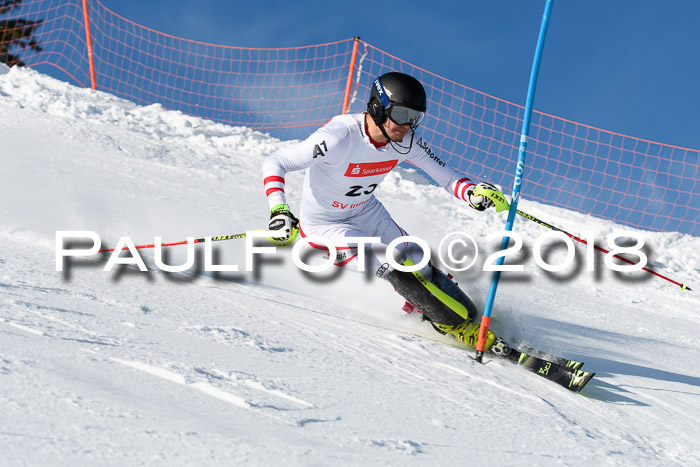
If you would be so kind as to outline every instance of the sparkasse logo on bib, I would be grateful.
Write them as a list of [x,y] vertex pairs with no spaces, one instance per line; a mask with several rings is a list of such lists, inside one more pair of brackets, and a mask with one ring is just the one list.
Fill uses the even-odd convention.
[[347,177],[363,177],[384,174],[389,172],[398,164],[398,160],[391,160],[389,161],[367,163],[350,163],[344,175]]

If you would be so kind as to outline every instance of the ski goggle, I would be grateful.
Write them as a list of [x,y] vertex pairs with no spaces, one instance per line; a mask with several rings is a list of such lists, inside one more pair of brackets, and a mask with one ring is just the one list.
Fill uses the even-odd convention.
[[425,113],[404,106],[392,103],[386,107],[386,115],[395,123],[399,125],[410,125],[411,130],[415,130],[419,126],[425,115]]

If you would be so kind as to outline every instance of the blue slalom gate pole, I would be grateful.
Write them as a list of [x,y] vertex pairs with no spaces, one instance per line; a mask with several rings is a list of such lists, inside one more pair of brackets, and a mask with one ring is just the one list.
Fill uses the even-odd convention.
[[[547,0],[543,16],[531,72],[520,142],[519,151],[512,194],[512,198],[505,228],[506,232],[501,243],[501,252],[508,247],[510,237],[507,233],[512,231],[513,224],[515,219],[522,181],[524,177],[525,159],[529,134],[529,130],[538,74],[553,2],[553,0]],[[500,277],[501,270],[496,270],[493,275],[480,326],[479,336],[476,347],[476,361],[482,361],[491,318],[491,313]],[[496,268],[503,265],[505,256],[501,255],[496,262]]]

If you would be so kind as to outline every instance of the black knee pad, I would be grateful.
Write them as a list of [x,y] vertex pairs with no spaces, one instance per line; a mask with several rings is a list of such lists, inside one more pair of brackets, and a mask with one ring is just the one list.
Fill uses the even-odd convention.
[[444,297],[440,298],[431,292],[424,284],[425,279],[417,276],[413,273],[394,270],[387,275],[387,280],[393,285],[397,292],[422,313],[425,318],[437,323],[453,326],[459,325],[467,319],[475,319],[477,312],[476,307],[468,296],[450,279],[441,271],[433,267],[431,283],[453,300],[459,303],[462,307],[456,306]]

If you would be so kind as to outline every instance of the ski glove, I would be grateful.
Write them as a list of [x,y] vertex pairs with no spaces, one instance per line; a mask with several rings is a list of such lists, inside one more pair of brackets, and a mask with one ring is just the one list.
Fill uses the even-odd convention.
[[272,237],[276,240],[282,241],[290,238],[294,230],[298,225],[299,221],[289,210],[288,206],[285,203],[272,207],[268,230],[273,231],[280,231],[280,237]]
[[489,183],[481,182],[475,186],[468,189],[467,192],[468,197],[470,206],[475,209],[479,211],[484,211],[485,209],[493,207],[494,205],[493,201],[487,197],[482,195],[477,195],[473,193],[475,188],[480,188],[501,192],[500,188]]

